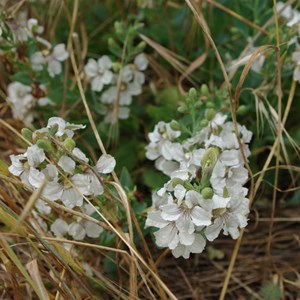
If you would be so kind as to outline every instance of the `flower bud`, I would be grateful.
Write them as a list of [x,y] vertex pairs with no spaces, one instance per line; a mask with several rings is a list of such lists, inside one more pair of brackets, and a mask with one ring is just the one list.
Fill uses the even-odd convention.
[[177,110],[179,113],[186,113],[187,111],[187,107],[185,103],[181,103]]
[[33,133],[30,129],[26,128],[23,128],[21,131],[22,136],[27,140],[31,142],[33,141]]
[[142,51],[145,49],[147,44],[143,41],[141,41],[136,47],[137,50]]
[[247,106],[243,105],[240,105],[237,110],[236,112],[238,116],[239,115],[242,116],[246,114],[248,110]]
[[206,152],[205,152],[203,157],[201,161],[201,165],[202,169],[204,169],[208,167],[212,168],[215,165],[220,154],[220,152],[219,148],[215,147],[210,147],[212,148],[208,148]]
[[215,117],[216,113],[215,109],[211,108],[206,111],[206,116],[207,120],[211,121],[214,117]]
[[47,152],[51,152],[53,151],[51,143],[51,141],[47,139],[39,139],[36,141],[36,145],[40,148]]
[[209,90],[207,85],[206,84],[202,84],[200,90],[202,95],[209,96]]
[[206,199],[212,199],[212,198],[214,194],[213,190],[211,190],[213,189],[209,187],[205,187],[201,192],[201,195]]
[[202,121],[201,119],[200,126],[202,127],[206,127],[208,124],[208,120],[207,119],[203,119]]
[[188,93],[188,96],[193,99],[196,99],[198,95],[197,96],[197,92],[195,88],[191,88]]
[[211,101],[209,101],[206,103],[206,107],[209,108],[215,108],[215,104]]
[[67,138],[64,142],[63,144],[66,149],[70,151],[71,151],[75,148],[76,144],[74,140],[71,138]]
[[172,181],[172,185],[174,189],[176,185],[181,184],[179,185],[184,185],[184,181],[182,179],[178,178],[173,178]]
[[170,128],[175,131],[180,131],[181,128],[179,123],[175,121],[172,121],[170,124]]

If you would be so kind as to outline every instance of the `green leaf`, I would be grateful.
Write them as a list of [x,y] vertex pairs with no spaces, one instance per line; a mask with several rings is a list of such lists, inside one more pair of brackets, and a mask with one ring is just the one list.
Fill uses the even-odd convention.
[[162,186],[163,186],[163,184],[167,182],[168,178],[168,177],[157,171],[148,171],[143,174],[143,177],[145,185],[152,189],[156,189]]
[[11,77],[13,81],[17,81],[25,85],[31,85],[32,81],[32,80],[27,72],[19,72],[15,74]]
[[122,186],[129,190],[132,190],[134,186],[132,179],[129,172],[126,167],[123,167],[121,173],[120,177],[120,181]]

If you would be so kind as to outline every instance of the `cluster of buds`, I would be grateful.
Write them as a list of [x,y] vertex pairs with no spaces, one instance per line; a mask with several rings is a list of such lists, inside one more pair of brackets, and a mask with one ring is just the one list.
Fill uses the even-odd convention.
[[149,135],[150,143],[147,147],[146,157],[154,161],[157,168],[170,177],[169,181],[161,188],[152,195],[153,204],[146,221],[146,226],[152,226],[159,229],[154,233],[158,247],[169,247],[175,257],[182,256],[189,259],[190,253],[200,253],[204,250],[207,240],[212,241],[217,238],[222,230],[225,235],[229,235],[235,239],[239,237],[239,229],[247,226],[247,216],[249,212],[249,201],[246,196],[249,190],[243,186],[248,181],[248,172],[244,165],[242,151],[247,159],[250,154],[248,145],[253,134],[243,126],[237,124],[238,134],[243,149],[240,149],[233,122],[226,121],[226,115],[211,109],[206,109],[201,130],[197,131],[191,136],[181,139],[180,124],[174,121],[168,123],[160,122]]
[[[9,167],[9,172],[20,178],[25,187],[34,190],[40,189],[40,199],[37,200],[36,207],[41,214],[50,214],[51,208],[44,200],[61,202],[64,206],[71,210],[76,207],[86,213],[87,209],[84,204],[84,198],[88,197],[90,199],[102,195],[104,192],[103,181],[105,176],[113,171],[116,164],[115,160],[111,155],[103,154],[96,163],[94,167],[90,167],[89,160],[86,156],[76,145],[74,138],[75,131],[86,126],[79,124],[71,124],[58,117],[53,117],[48,120],[47,126],[33,132],[28,129],[23,129],[22,134],[33,144],[28,147],[26,152],[22,154],[10,156],[12,164]],[[69,230],[70,235],[75,236],[79,239],[84,238],[82,231],[83,225],[76,222]],[[94,233],[89,233],[89,228],[94,228],[89,222],[85,226],[85,231],[88,236],[94,236]],[[80,228],[81,233],[77,233]],[[99,234],[102,230],[98,230]],[[90,215],[90,209],[88,209]]]

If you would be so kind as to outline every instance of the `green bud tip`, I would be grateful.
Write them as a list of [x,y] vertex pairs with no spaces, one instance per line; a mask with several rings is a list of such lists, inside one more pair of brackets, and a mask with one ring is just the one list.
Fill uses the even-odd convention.
[[208,120],[207,119],[203,119],[202,121],[201,119],[200,126],[202,127],[206,127],[208,124]]
[[237,110],[236,112],[238,115],[242,115],[241,116],[246,114],[248,110],[247,106],[243,105],[240,105]]
[[51,141],[47,139],[39,139],[36,141],[36,145],[40,148],[46,151],[47,152],[51,152],[52,150],[52,148]]
[[180,131],[180,127],[181,128],[179,123],[175,121],[172,121],[170,124],[170,128],[175,131]]
[[195,88],[191,88],[188,93],[188,96],[193,99],[196,99],[198,97],[197,92]]
[[136,48],[141,51],[145,49],[147,44],[143,41],[139,43]]
[[206,107],[209,108],[215,108],[215,104],[213,102],[209,101],[206,103]]
[[26,128],[23,128],[21,131],[22,136],[27,140],[31,142],[32,142],[33,137],[33,133],[30,129]]
[[201,161],[201,165],[202,169],[209,168],[213,167],[215,165],[220,154],[220,152],[219,148],[215,147],[210,147],[212,148],[208,148],[204,154],[204,155]]
[[214,117],[215,117],[216,113],[215,109],[211,108],[206,111],[206,116],[207,120],[211,121]]
[[71,151],[75,148],[76,144],[74,140],[71,138],[67,138],[64,142],[63,144],[66,149],[70,151]]
[[209,95],[209,90],[207,85],[206,84],[202,84],[200,90],[201,90],[201,94],[207,96]]
[[212,189],[213,188],[207,187],[206,187],[201,191],[201,195],[206,199],[211,199],[213,197],[214,193]]
[[184,185],[184,181],[183,180],[178,178],[174,178],[173,180],[172,178],[172,185],[175,189],[175,186],[179,184]]
[[186,113],[187,111],[187,107],[185,103],[183,103],[178,107],[177,111],[180,113]]

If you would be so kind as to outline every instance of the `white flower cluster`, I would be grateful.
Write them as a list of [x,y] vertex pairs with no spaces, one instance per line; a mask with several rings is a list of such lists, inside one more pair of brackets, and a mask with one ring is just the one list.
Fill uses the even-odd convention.
[[[161,122],[155,126],[154,131],[149,134],[150,143],[147,147],[146,157],[155,161],[157,168],[170,176],[170,180],[161,189],[154,193],[152,198],[153,202],[152,211],[147,215],[146,226],[153,226],[159,228],[154,234],[158,247],[169,247],[175,257],[182,256],[189,259],[190,253],[201,253],[205,247],[207,240],[212,241],[217,238],[222,230],[225,235],[230,234],[233,239],[239,238],[239,229],[247,226],[247,216],[249,212],[249,201],[246,197],[248,189],[243,186],[248,179],[248,172],[244,165],[238,141],[234,132],[234,126],[232,122],[225,122],[226,116],[220,113],[216,113],[207,126],[190,138],[179,141],[181,133],[178,129],[178,124],[174,121],[167,123]],[[250,155],[248,144],[253,134],[243,126],[237,125],[246,158]]]
[[[74,240],[83,240],[87,236],[91,238],[97,238],[103,232],[103,228],[93,222],[86,220],[79,219],[69,224],[64,220],[58,217],[51,226],[51,230],[55,236],[60,237],[65,237],[68,233]],[[94,212],[94,208],[88,204],[83,205],[83,212],[87,215],[91,216]]]
[[[102,92],[105,86],[110,85],[102,94],[99,101],[104,105],[103,110],[101,113],[105,115],[104,121],[107,123],[116,123],[118,119],[128,119],[130,111],[128,106],[132,103],[132,97],[141,94],[143,85],[145,81],[145,76],[143,71],[145,71],[148,65],[148,61],[145,54],[143,53],[136,56],[132,64],[125,65],[117,75],[113,71],[113,63],[110,58],[106,55],[103,56],[97,60],[89,59],[84,69],[87,76],[91,81],[91,87],[93,91]],[[118,87],[118,81],[120,75],[121,77],[121,83]]]
[[33,122],[34,116],[32,110],[36,105],[41,106],[53,105],[53,103],[50,99],[46,97],[46,87],[41,84],[37,86],[33,89],[32,86],[25,85],[19,82],[15,81],[16,82],[11,82],[8,86],[8,96],[7,100],[10,105],[12,109],[13,117],[23,121],[25,125],[29,126]]
[[[9,168],[10,173],[20,178],[23,184],[33,190],[43,187],[41,192],[41,196],[51,201],[60,201],[65,206],[70,209],[83,206],[83,196],[89,197],[96,197],[103,193],[103,186],[101,182],[104,174],[108,174],[112,172],[116,163],[115,159],[109,155],[102,155],[97,162],[94,168],[88,166],[89,160],[86,156],[75,144],[73,138],[75,131],[86,126],[69,123],[58,117],[53,117],[48,120],[47,126],[32,133],[32,139],[34,144],[28,148],[26,152],[22,154],[10,156],[12,163]],[[36,203],[37,209],[44,214],[50,214],[51,208],[40,198]]]
[[280,15],[282,17],[287,21],[287,27],[291,28],[293,35],[289,42],[289,45],[295,44],[297,46],[296,47],[292,55],[292,62],[294,66],[294,70],[293,75],[294,80],[300,82],[300,46],[298,42],[298,38],[300,34],[300,12],[292,7],[291,5],[286,5],[286,4],[282,2],[278,2],[277,5],[277,11]]

